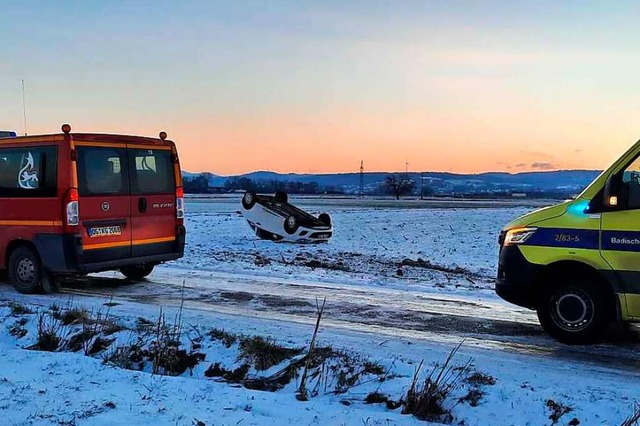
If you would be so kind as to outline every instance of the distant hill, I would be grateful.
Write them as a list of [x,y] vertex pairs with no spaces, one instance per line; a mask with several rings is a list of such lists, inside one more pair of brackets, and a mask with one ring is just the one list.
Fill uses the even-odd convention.
[[[461,174],[442,172],[426,172],[422,174],[424,185],[429,187],[436,193],[473,193],[496,192],[538,192],[568,194],[574,194],[581,190],[601,172],[594,170],[562,170],[558,171],[524,172],[518,173],[491,172],[476,174]],[[294,181],[305,183],[317,182],[321,187],[328,187],[337,188],[347,193],[357,193],[360,185],[360,173],[304,174],[291,173],[285,174],[267,171],[256,171],[240,175],[230,176],[222,176],[211,174],[209,178],[209,185],[213,187],[222,187],[230,177],[245,177],[257,182]],[[405,174],[401,172],[394,173],[380,172],[368,172],[363,175],[365,191],[369,192],[378,187],[384,182],[386,177],[393,174]],[[409,173],[410,177],[419,185],[421,173]],[[190,179],[200,174],[184,172],[184,179]]]

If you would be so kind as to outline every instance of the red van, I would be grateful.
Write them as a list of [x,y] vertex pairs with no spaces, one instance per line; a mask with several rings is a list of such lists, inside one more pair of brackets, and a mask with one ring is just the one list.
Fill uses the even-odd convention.
[[0,268],[8,271],[10,281],[19,292],[55,291],[58,277],[110,270],[120,270],[128,279],[139,280],[150,274],[156,264],[183,257],[185,240],[183,187],[180,167],[175,144],[162,132],[159,139],[124,135],[72,133],[70,126],[65,124],[62,128],[63,134],[0,138]]

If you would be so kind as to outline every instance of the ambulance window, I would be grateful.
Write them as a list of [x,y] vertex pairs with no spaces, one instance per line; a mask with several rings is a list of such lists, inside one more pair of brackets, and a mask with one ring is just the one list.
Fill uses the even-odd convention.
[[79,194],[84,196],[91,195],[117,195],[128,194],[128,185],[126,173],[122,167],[124,159],[124,150],[113,148],[91,147],[78,147],[78,176]]
[[640,157],[637,157],[625,170],[622,177],[623,185],[627,198],[627,208],[632,209],[640,208]]
[[55,197],[57,192],[57,146],[37,147],[0,149],[0,196],[5,197]]
[[129,149],[129,162],[131,166],[132,186],[132,194],[140,195],[143,194],[175,194],[175,179],[173,165],[171,158],[171,151],[167,150],[147,149]]

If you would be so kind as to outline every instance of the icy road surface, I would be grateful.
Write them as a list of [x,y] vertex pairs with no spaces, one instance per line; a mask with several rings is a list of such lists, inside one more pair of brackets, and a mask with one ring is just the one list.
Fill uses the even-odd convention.
[[638,335],[636,331],[618,332],[612,343],[585,347],[568,347],[557,343],[542,332],[534,312],[511,305],[499,299],[493,292],[493,277],[497,260],[497,234],[503,225],[533,207],[496,206],[490,203],[470,204],[438,204],[394,203],[388,205],[333,201],[320,205],[316,200],[303,202],[304,208],[316,213],[327,211],[333,216],[335,236],[329,244],[299,246],[257,240],[237,211],[238,199],[191,201],[187,206],[188,245],[184,259],[159,267],[146,283],[129,284],[116,273],[107,273],[65,284],[67,292],[153,304],[178,306],[184,300],[186,308],[250,317],[304,323],[314,322],[317,300],[328,299],[323,324],[331,327],[441,342],[458,342],[466,338],[466,345],[582,360],[595,364],[629,366],[638,362]]

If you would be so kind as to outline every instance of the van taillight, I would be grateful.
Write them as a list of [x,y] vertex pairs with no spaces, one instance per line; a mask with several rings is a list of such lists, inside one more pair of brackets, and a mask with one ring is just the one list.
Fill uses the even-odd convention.
[[79,225],[79,207],[78,202],[79,198],[77,189],[72,188],[67,192],[66,215],[66,222],[67,226],[75,226]]
[[182,187],[178,187],[177,189],[176,187],[176,218],[179,219],[184,219],[184,191]]

